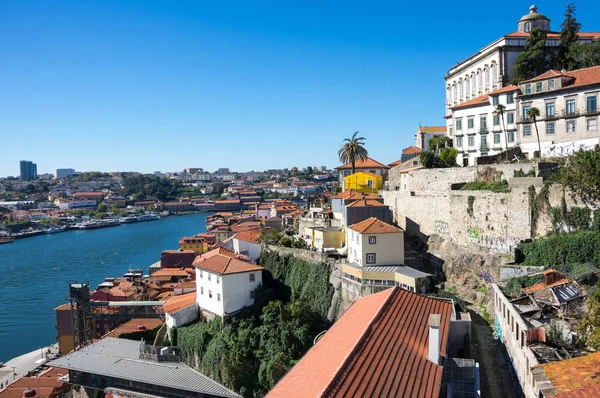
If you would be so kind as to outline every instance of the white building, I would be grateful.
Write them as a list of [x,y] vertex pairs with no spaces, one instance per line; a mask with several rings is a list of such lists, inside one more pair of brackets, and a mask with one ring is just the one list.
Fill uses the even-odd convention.
[[56,179],[65,178],[76,174],[75,170],[71,168],[65,168],[63,169],[56,169]]
[[[533,29],[539,28],[548,33],[546,45],[550,47],[555,47],[559,45],[560,37],[559,33],[550,32],[550,20],[543,15],[538,13],[536,6],[530,6],[530,12],[519,19],[517,31],[509,33],[494,41],[476,53],[449,69],[445,77],[446,101],[446,110],[448,115],[449,108],[489,93],[505,86],[512,78],[511,70],[519,53],[523,51],[526,40]],[[600,33],[589,33],[579,32],[579,42],[590,42],[600,37]]]
[[[453,146],[458,150],[457,163],[463,166],[473,166],[476,162],[476,158],[496,154],[504,150],[518,145],[517,122],[517,111],[516,96],[519,87],[513,85],[509,85],[474,99],[452,107],[449,110],[447,130],[448,136],[453,139]],[[502,116],[494,111],[499,104],[505,107],[505,114]]]
[[234,253],[246,256],[256,261],[260,256],[261,251],[262,247],[260,241],[261,228],[255,228],[240,232],[233,236],[233,241]]
[[533,107],[540,111],[540,115],[537,119],[537,125],[541,147],[542,157],[566,156],[579,149],[593,149],[600,141],[600,131],[598,123],[600,92],[600,66],[590,67],[569,72],[552,70],[519,84],[521,94],[518,97],[519,107],[519,123],[522,140],[520,148],[532,158],[539,150],[536,133],[535,126],[528,117],[527,111]]
[[196,269],[197,301],[200,309],[221,316],[232,314],[247,306],[253,305],[255,290],[262,282],[262,273],[263,267],[241,260],[235,253],[225,249],[219,248],[197,257],[193,264]]
[[196,296],[196,292],[192,292],[190,293],[172,296],[166,301],[163,307],[163,311],[165,314],[165,322],[169,330],[174,327],[180,327],[196,321],[199,317],[199,308]]
[[[429,151],[429,140],[434,137],[438,136],[442,136],[447,134],[447,126],[419,126],[415,135],[416,147],[421,149],[423,151]],[[402,161],[408,160],[410,157],[408,153],[407,159],[402,159]],[[404,152],[402,158],[405,158]]]

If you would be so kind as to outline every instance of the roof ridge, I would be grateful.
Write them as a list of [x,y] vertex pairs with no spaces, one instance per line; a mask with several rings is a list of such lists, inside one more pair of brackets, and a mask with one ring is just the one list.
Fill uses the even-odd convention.
[[400,289],[397,287],[393,287],[392,290],[377,312],[368,324],[363,330],[359,338],[356,342],[352,350],[340,365],[334,377],[329,383],[323,392],[322,396],[330,396],[334,395],[336,390],[340,387],[340,379],[344,378],[339,376],[345,375],[351,362],[355,359],[359,352],[365,344],[366,337],[372,330],[372,326],[382,318],[384,313],[389,307],[393,297],[395,297]]

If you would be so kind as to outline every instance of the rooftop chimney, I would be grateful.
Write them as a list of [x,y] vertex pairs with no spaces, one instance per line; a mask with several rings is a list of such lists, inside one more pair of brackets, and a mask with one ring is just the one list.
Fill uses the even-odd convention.
[[440,360],[440,334],[441,314],[430,314],[428,319],[429,331],[429,337],[428,360],[438,365]]

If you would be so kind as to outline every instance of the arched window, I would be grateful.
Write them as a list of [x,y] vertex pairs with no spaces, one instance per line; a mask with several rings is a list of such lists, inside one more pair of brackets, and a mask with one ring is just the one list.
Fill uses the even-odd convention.
[[524,27],[524,31],[527,32],[531,32],[531,22],[525,22]]
[[451,88],[449,85],[447,88],[447,100],[449,104],[452,100],[451,95]]
[[453,86],[453,93],[454,101],[457,101],[458,97],[457,96],[457,87],[455,83]]
[[465,80],[466,89],[465,89],[467,97],[469,95],[470,95],[471,90],[470,89],[470,79],[468,76]]
[[473,75],[472,73],[471,78],[472,94],[475,95],[476,91],[476,78],[474,73]]
[[490,84],[490,72],[488,68],[486,68],[485,73],[485,84],[486,88],[488,88]]
[[492,66],[492,81],[493,83],[497,82],[498,79],[497,66],[498,65],[494,64]]
[[460,89],[460,97],[461,99],[464,98],[464,87],[462,79],[459,83]]
[[478,88],[480,91],[483,87],[483,75],[480,69],[477,73],[478,73]]

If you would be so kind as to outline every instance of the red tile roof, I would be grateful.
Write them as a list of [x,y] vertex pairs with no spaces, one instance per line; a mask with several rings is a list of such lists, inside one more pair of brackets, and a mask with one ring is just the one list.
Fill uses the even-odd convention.
[[[578,35],[580,39],[583,38],[587,38],[596,39],[600,38],[600,32],[579,32]],[[503,37],[521,37],[525,38],[529,37],[530,33],[526,32],[516,31],[508,34]],[[547,33],[547,38],[560,38],[560,33],[556,33],[551,32]]]
[[[387,169],[388,167],[376,161],[371,158],[367,158],[365,161],[359,160],[355,162],[355,169],[366,168],[380,168]],[[339,166],[335,168],[336,170],[345,169],[352,169],[352,163],[350,162],[340,166]]]
[[[409,146],[402,151],[402,154],[405,155],[417,154],[422,152],[422,149],[415,146]],[[446,131],[446,127],[444,125],[444,132]]]
[[[219,248],[197,257],[193,264],[195,267],[223,275],[246,272],[259,271],[263,270],[263,267],[239,259],[237,255],[231,256],[231,251],[221,248]],[[222,249],[225,252],[221,252]]]
[[360,222],[347,227],[353,230],[362,234],[394,233],[401,232],[405,232],[402,228],[386,223],[374,217],[372,217],[361,222]]
[[450,302],[421,295],[395,287],[370,296],[359,298],[331,328],[286,375],[267,396],[271,398],[280,397],[366,397],[438,397],[441,383],[442,367],[428,360],[428,320],[430,314],[440,314],[440,355],[445,356],[452,306]]
[[134,318],[124,323],[118,327],[104,335],[103,337],[113,337],[117,338],[122,335],[147,330],[151,330],[162,325],[163,323],[161,319],[155,318]]
[[374,173],[362,170],[359,170],[354,173],[354,174],[350,174],[350,175],[343,177],[346,178],[353,176],[355,174],[362,173],[365,174],[375,177],[379,178],[383,178],[382,176]]
[[471,107],[475,107],[479,106],[490,105],[489,97],[493,95],[509,92],[517,91],[519,86],[513,85],[509,85],[489,93],[481,96],[454,106],[449,108],[453,110]]
[[545,79],[553,77],[563,76],[572,79],[572,83],[566,83],[563,87],[552,91],[557,91],[563,89],[570,89],[574,87],[579,87],[594,84],[600,84],[600,66],[595,66],[587,68],[575,70],[563,73],[561,71],[551,70],[532,79],[521,82],[524,83],[531,82]]
[[443,133],[447,132],[447,127],[445,126],[419,126],[419,132],[428,133]]
[[260,228],[254,228],[256,229],[251,229],[237,233],[233,238],[239,240],[252,243],[256,243],[256,244],[260,243],[260,236],[261,232],[262,232]]
[[556,390],[558,394],[549,395],[554,398],[587,397],[600,397],[600,380],[597,376],[600,371],[600,352],[595,352],[585,356],[573,358],[561,361],[553,362],[540,365],[544,370],[548,379]]
[[170,297],[163,306],[163,312],[173,314],[196,303],[196,292],[192,292],[190,293],[184,294]]
[[363,199],[365,200],[360,199],[353,202],[347,205],[347,207],[377,207],[386,206],[386,205],[376,200],[370,199]]
[[[363,196],[363,194],[355,191],[353,190],[349,190],[332,197],[332,199],[361,199]],[[378,196],[374,194],[373,194],[365,193],[364,196],[368,198],[374,198]]]
[[389,168],[402,164],[402,159],[398,159],[400,160],[397,160],[389,164],[388,163],[388,167],[391,167]]
[[542,282],[529,287],[523,288],[521,289],[523,293],[528,294],[530,294],[543,290],[553,287],[560,286],[560,285],[568,283],[570,281],[566,278],[562,278],[555,282],[550,284],[545,284]]

